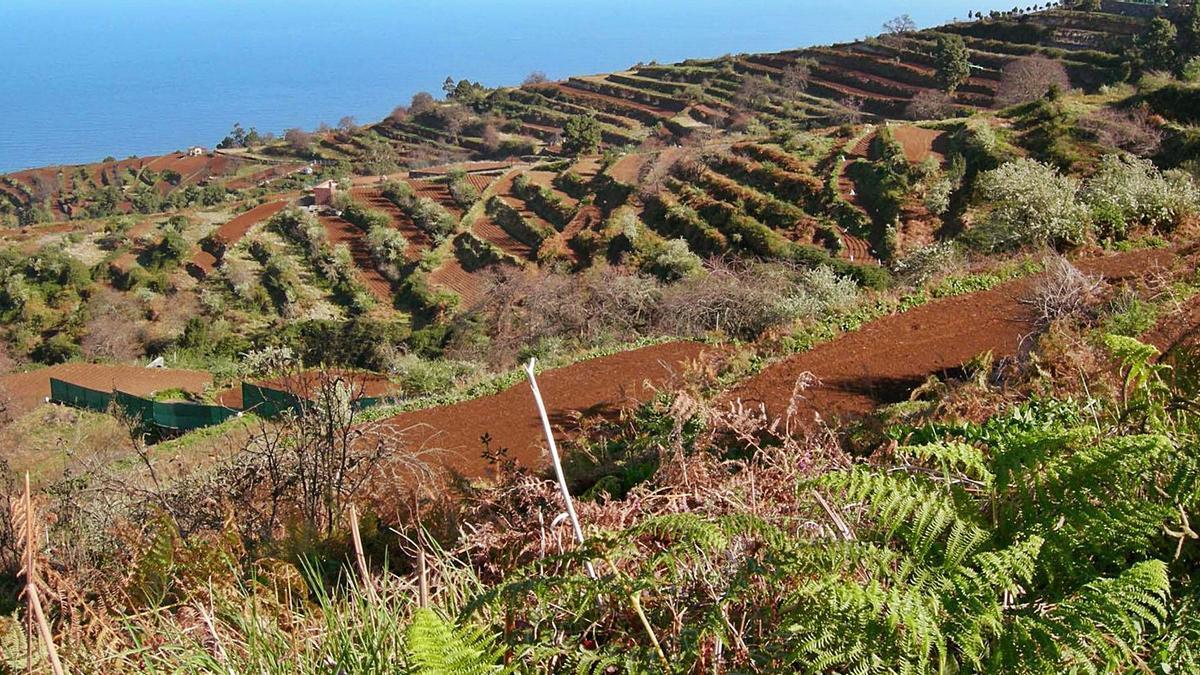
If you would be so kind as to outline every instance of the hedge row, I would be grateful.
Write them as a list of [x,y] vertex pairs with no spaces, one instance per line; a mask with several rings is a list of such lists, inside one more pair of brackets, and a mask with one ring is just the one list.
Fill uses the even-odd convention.
[[544,227],[529,222],[513,207],[498,196],[493,196],[486,202],[486,213],[511,236],[537,251],[545,239],[556,233],[552,228]]
[[561,230],[574,216],[577,210],[577,206],[570,205],[558,195],[548,188],[534,184],[529,179],[527,175],[522,174],[513,181],[513,193],[527,204],[534,213],[555,225]]

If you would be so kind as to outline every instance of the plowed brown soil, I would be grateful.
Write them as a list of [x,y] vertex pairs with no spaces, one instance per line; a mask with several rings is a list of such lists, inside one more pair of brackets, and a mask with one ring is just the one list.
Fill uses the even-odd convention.
[[270,218],[287,206],[287,201],[282,200],[265,203],[250,209],[227,222],[215,231],[213,236],[228,246],[232,246],[239,241],[257,224]]
[[[328,370],[325,374],[331,377],[339,377],[349,384],[356,397],[382,397],[394,392],[396,388],[385,375],[367,372]],[[309,396],[319,390],[322,374],[312,370],[292,377],[260,380],[253,383],[263,387]],[[237,385],[219,393],[215,398],[218,403],[224,406],[242,410],[243,402],[241,386]]]
[[906,125],[898,125],[891,128],[894,138],[900,143],[909,162],[920,163],[930,156],[934,156],[940,162],[943,158],[941,149],[944,132],[938,130]]
[[50,396],[50,379],[55,378],[77,385],[101,391],[119,390],[131,394],[143,396],[167,389],[179,389],[198,394],[212,383],[212,376],[209,372],[191,370],[147,368],[135,366],[77,363],[67,363],[27,372],[0,376],[0,389],[10,398],[12,414],[17,415],[32,409]]
[[429,248],[432,243],[432,239],[426,232],[416,225],[408,215],[391,201],[382,195],[380,191],[376,189],[355,188],[351,192],[355,197],[364,201],[372,208],[382,211],[388,214],[392,221],[393,227],[399,231],[409,243],[404,256],[410,261],[419,259],[423,251]]
[[386,305],[390,306],[393,300],[391,284],[376,268],[370,254],[365,233],[354,225],[339,217],[321,216],[319,219],[324,226],[331,246],[345,245],[350,252],[360,279],[369,292]]
[[485,279],[482,274],[469,272],[462,266],[457,257],[452,256],[430,274],[430,281],[454,292],[462,298],[460,309],[470,308],[483,298],[486,287]]
[[[490,434],[492,449],[507,447],[511,457],[526,467],[541,468],[545,466],[544,438],[537,410],[528,384],[523,381],[497,394],[452,405],[406,413],[389,419],[388,425],[403,432],[407,448],[437,449],[445,453],[436,461],[467,476],[484,476],[489,466],[480,456],[482,435]],[[655,391],[646,384],[663,385],[699,355],[704,347],[698,343],[676,342],[643,348],[589,360],[539,374],[538,381],[551,421],[559,430],[570,429],[574,414],[611,415],[623,408],[650,399]]]
[[[808,372],[817,382],[802,393],[797,406],[797,423],[869,412],[879,405],[903,400],[930,375],[948,371],[989,350],[997,359],[1015,355],[1033,331],[1030,309],[1020,302],[1035,282],[1036,277],[1014,280],[987,291],[943,299],[900,314],[884,317],[852,332],[773,365],[726,393],[724,400],[764,406],[770,416],[782,416],[786,412],[798,379]],[[1171,250],[1144,250],[1079,261],[1075,264],[1085,272],[1116,280],[1141,275],[1156,267],[1168,267],[1176,256]]]
[[1200,294],[1185,302],[1176,310],[1166,315],[1153,327],[1142,336],[1142,340],[1154,345],[1164,354],[1185,349],[1190,349],[1200,346]]

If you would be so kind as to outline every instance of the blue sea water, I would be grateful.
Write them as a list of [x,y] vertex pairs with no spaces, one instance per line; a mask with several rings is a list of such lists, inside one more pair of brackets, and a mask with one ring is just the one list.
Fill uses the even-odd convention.
[[517,84],[534,69],[556,78],[621,69],[642,61],[672,61],[741,52],[772,51],[854,39],[879,32],[882,21],[907,12],[923,27],[966,15],[968,9],[990,9],[964,0],[921,0],[917,2],[795,0],[0,0],[0,170],[166,152],[196,144],[213,146],[235,122],[278,133],[288,127],[312,128],[351,115],[362,121],[377,120],[421,90],[437,93],[446,75],[480,81],[490,86]]

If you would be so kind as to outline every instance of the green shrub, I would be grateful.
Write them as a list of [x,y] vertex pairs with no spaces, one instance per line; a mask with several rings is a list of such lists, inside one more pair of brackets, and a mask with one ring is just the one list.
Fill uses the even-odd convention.
[[409,244],[402,233],[388,225],[382,226],[376,225],[367,232],[367,242],[373,262],[384,275],[394,282],[398,280],[401,268],[406,261],[406,254]]
[[666,281],[672,281],[688,277],[699,273],[702,269],[702,260],[691,251],[685,239],[672,239],[663,243],[655,254],[643,269]]
[[456,204],[465,210],[469,209],[480,199],[480,194],[478,190],[467,178],[467,174],[461,170],[454,170],[448,173],[448,189]]
[[1029,159],[1019,159],[982,174],[978,180],[977,191],[988,210],[971,234],[971,241],[979,246],[990,249],[1011,249],[1029,246],[1051,245],[1056,246],[1082,243],[1089,230],[1088,210],[1075,199],[1079,188],[1075,179],[1060,174],[1051,167]]
[[1133,222],[1161,228],[1172,226],[1182,218],[1195,213],[1200,206],[1200,191],[1190,176],[1181,172],[1172,172],[1164,176],[1150,161],[1127,155],[1110,154],[1101,159],[1098,169],[1086,182],[1080,196],[1098,219],[1097,224],[1102,226],[1101,234],[1120,238],[1124,236],[1127,223]]

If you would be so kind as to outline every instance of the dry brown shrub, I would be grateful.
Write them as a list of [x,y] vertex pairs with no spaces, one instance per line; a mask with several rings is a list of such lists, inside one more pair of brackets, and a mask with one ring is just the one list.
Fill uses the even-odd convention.
[[1043,56],[1034,55],[1020,58],[1005,65],[1002,69],[1001,78],[995,98],[997,105],[1008,106],[1035,100],[1043,96],[1054,87],[1064,91],[1070,89],[1070,80],[1064,67],[1060,62]]
[[[576,502],[577,514],[588,530],[621,530],[658,515],[699,511],[708,516],[748,514],[780,522],[796,523],[798,528],[815,533],[832,529],[832,524],[814,513],[808,493],[799,494],[795,486],[804,478],[850,463],[833,434],[823,428],[800,423],[794,416],[773,419],[761,408],[735,403],[722,407],[688,390],[706,381],[711,385],[715,372],[711,364],[683,374],[677,383],[684,387],[649,405],[672,422],[669,432],[647,439],[645,428],[635,422],[635,413],[627,412],[614,421],[583,420],[576,436],[564,445],[569,464],[568,475],[593,482],[623,457],[604,454],[611,451],[644,453],[656,458],[657,472],[616,501],[602,496]],[[570,528],[557,517],[564,510],[555,483],[504,461],[504,452],[495,453],[498,472],[494,485],[468,489],[455,516],[466,536],[456,553],[467,557],[485,581],[500,579],[515,566],[532,563],[575,548]],[[683,444],[681,430],[693,418],[704,419],[703,432],[690,447]],[[795,397],[802,397],[808,380],[798,381]],[[588,444],[587,438],[604,439],[604,443]],[[735,449],[738,459],[722,459]]]
[[139,302],[130,295],[121,293],[111,289],[103,289],[95,294],[88,303],[87,310],[88,318],[84,326],[84,334],[80,344],[84,354],[90,359],[120,361],[131,361],[145,354],[144,316]]
[[1147,106],[1140,106],[1128,111],[1122,111],[1110,108],[1100,108],[1089,113],[1079,121],[1079,126],[1093,135],[1097,142],[1107,147],[1118,148],[1140,156],[1148,156],[1156,153],[1163,140],[1163,131],[1151,120],[1152,116]]
[[1104,284],[1102,278],[1086,275],[1064,258],[1055,256],[1047,265],[1046,271],[1037,277],[1030,292],[1020,301],[1033,309],[1036,323],[1043,328],[1058,320],[1085,320],[1094,317],[1097,306],[1103,298]]
[[939,90],[922,90],[915,95],[906,107],[905,111],[908,118],[914,120],[942,119],[950,116],[954,111],[952,100],[948,94]]

